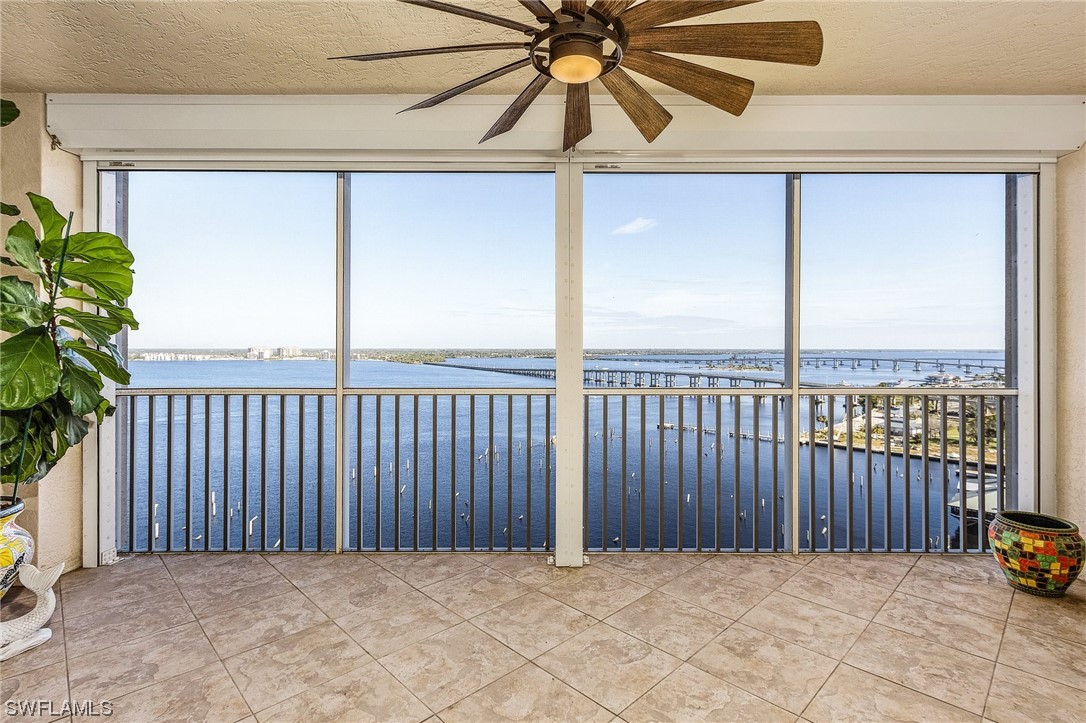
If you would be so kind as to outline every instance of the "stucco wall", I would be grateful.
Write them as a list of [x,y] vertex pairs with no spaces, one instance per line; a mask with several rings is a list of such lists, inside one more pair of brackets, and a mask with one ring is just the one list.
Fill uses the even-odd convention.
[[1075,522],[1086,530],[1086,149],[1081,149],[1060,159],[1057,165],[1057,311],[1056,315],[1057,355],[1057,514]]
[[[32,191],[50,198],[63,215],[75,210],[74,228],[81,229],[82,186],[81,165],[77,157],[59,150],[52,150],[45,129],[45,97],[39,94],[5,94],[5,97],[15,102],[21,113],[19,118],[0,132],[0,192],[5,201],[19,206],[25,217],[33,223],[33,214],[25,194]],[[35,485],[20,488],[20,496],[27,500],[27,509],[17,520],[34,535],[37,548],[36,563],[39,567],[48,567],[63,561],[66,570],[80,567],[82,554],[82,447],[77,447],[69,452],[47,477]],[[4,216],[4,235],[13,220]]]

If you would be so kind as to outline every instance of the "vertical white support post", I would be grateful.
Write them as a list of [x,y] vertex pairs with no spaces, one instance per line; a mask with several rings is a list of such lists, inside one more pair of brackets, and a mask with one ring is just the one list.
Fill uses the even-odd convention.
[[1017,297],[1016,354],[1016,378],[1012,378],[1018,389],[1017,407],[1018,411],[1016,444],[1017,500],[1011,500],[1019,509],[1041,511],[1041,505],[1038,469],[1040,442],[1038,393],[1042,383],[1039,373],[1038,324],[1041,307],[1038,294],[1038,224],[1036,212],[1039,186],[1028,176],[1019,176],[1014,180],[1013,191],[1008,198],[1008,231],[1014,235],[1012,239],[1015,257],[1015,281]]
[[[101,523],[103,519],[102,501],[106,499],[104,486],[107,478],[100,464],[99,445],[102,428],[92,422],[91,432],[86,436],[81,446],[82,456],[82,567],[96,567],[99,563],[99,551],[103,549]],[[83,230],[99,229],[97,170],[94,162],[82,162],[82,208]],[[110,504],[108,510],[113,511],[114,505]],[[102,427],[110,423],[105,419]],[[108,391],[103,388],[103,395]],[[108,528],[115,529],[115,524]]]
[[1037,232],[1037,294],[1036,299],[1037,339],[1037,405],[1036,466],[1038,478],[1037,493],[1037,509],[1044,513],[1055,514],[1057,510],[1056,487],[1056,441],[1058,437],[1056,357],[1056,291],[1057,287],[1056,268],[1056,167],[1054,162],[1041,163],[1038,183],[1036,188],[1038,207]]
[[345,503],[349,498],[348,486],[350,477],[350,447],[346,422],[345,389],[350,383],[350,174],[341,172],[337,174],[336,276],[335,430],[335,500],[336,518],[335,553],[341,553],[345,544],[349,546],[349,506]]
[[583,484],[582,458],[583,452],[583,330],[582,205],[582,164],[558,163],[556,169],[556,236],[555,240],[556,322],[556,515],[555,564],[559,566],[578,567],[583,565]]
[[799,414],[800,338],[800,216],[801,178],[799,174],[787,174],[786,179],[786,202],[785,297],[787,313],[785,333],[785,383],[788,395],[785,406],[786,426],[788,430],[787,459],[789,486],[787,522],[789,527],[788,536],[792,554],[798,554],[800,547],[800,493]]

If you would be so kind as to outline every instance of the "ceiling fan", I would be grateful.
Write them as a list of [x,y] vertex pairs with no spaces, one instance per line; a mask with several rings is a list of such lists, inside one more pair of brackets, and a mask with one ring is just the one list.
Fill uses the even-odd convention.
[[527,35],[528,41],[451,46],[335,57],[330,60],[370,61],[465,52],[524,49],[527,56],[422,101],[404,110],[428,108],[531,64],[538,73],[488,131],[479,143],[511,130],[552,79],[566,84],[566,103],[562,150],[569,150],[591,133],[589,82],[597,77],[648,142],[654,141],[672,119],[672,115],[623,69],[639,73],[737,116],[744,111],[752,95],[755,82],[660,53],[691,54],[813,66],[819,63],[824,43],[820,26],[814,21],[798,21],[666,26],[677,21],[754,3],[761,0],[603,0],[562,0],[560,8],[553,10],[542,0],[519,0],[543,28],[435,0],[399,0],[404,2],[500,26]]

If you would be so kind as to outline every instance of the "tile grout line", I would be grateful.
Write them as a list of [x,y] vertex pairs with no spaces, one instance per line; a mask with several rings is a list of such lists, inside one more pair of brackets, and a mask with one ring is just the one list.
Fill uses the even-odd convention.
[[[245,697],[229,669],[225,664],[225,660],[212,643],[203,626],[198,615],[192,609],[191,605],[181,590],[181,586],[177,581],[172,572],[159,554],[159,558],[171,579],[177,587],[182,599],[188,608],[201,632],[220,665],[226,673],[230,681],[241,700],[248,709],[252,717],[256,718],[256,712]],[[258,556],[268,564],[262,555],[258,553]]]
[[838,659],[833,669],[817,690],[800,714],[800,717],[803,717],[825,687],[826,683],[830,680],[842,665],[847,665],[844,661],[855,646],[874,622],[874,620],[896,592],[902,583],[918,562],[919,558],[915,558],[909,566],[909,570],[901,579],[881,606],[866,623],[860,633],[846,651]]

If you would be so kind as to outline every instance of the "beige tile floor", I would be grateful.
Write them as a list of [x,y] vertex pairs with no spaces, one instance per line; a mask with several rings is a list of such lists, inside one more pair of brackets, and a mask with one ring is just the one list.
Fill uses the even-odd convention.
[[[1086,705],[1086,585],[1080,581],[1063,600],[1044,600],[1011,591],[990,558],[892,555],[777,556],[684,554],[592,555],[590,566],[575,571],[550,568],[542,554],[402,554],[357,555],[149,555],[132,557],[114,566],[64,575],[50,643],[2,664],[4,717],[13,719],[11,701],[110,701],[114,720],[303,721],[656,721],[660,720],[827,721],[925,720],[1082,721]],[[18,588],[3,601],[3,618],[18,616],[33,601]]]

